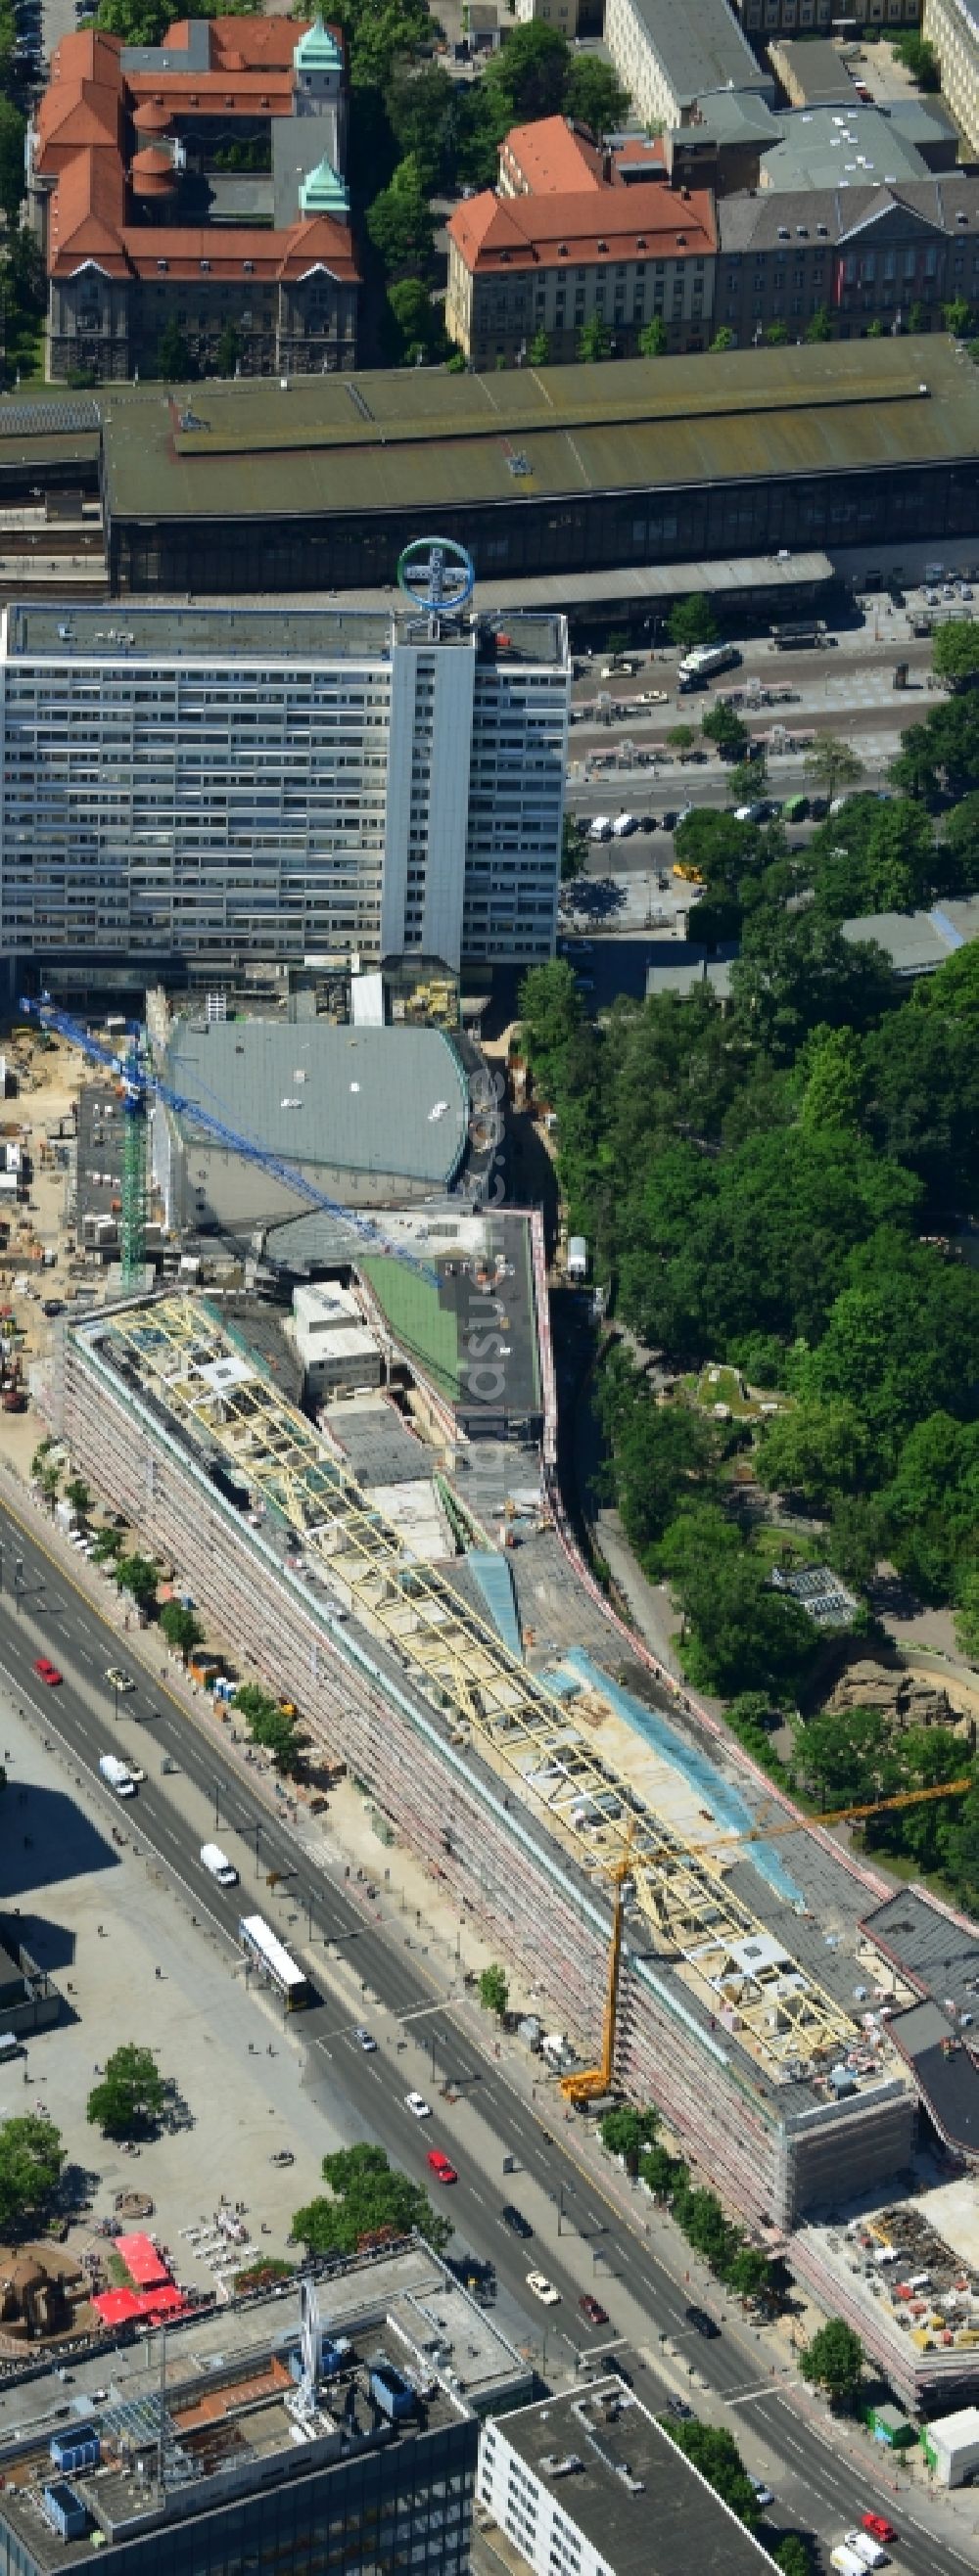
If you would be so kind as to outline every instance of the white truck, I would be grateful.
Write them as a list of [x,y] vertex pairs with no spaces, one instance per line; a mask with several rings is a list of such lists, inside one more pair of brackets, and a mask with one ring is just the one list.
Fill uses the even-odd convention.
[[613,828],[612,817],[599,814],[592,819],[588,831],[588,838],[593,842],[604,842],[612,838]]
[[202,1865],[221,1886],[229,1887],[238,1884],[239,1874],[222,1849],[215,1842],[207,1842],[200,1848],[200,1860]]
[[837,2576],[866,2576],[865,2561],[855,2548],[847,2543],[841,2543],[830,2552],[830,2566],[837,2572]]
[[843,2545],[847,2550],[855,2554],[866,2570],[877,2570],[888,2564],[887,2552],[872,2535],[855,2528],[846,2533]]
[[741,655],[737,648],[728,644],[712,644],[691,648],[680,660],[678,674],[681,684],[695,686],[740,663]]
[[136,1782],[128,1765],[122,1760],[110,1753],[105,1753],[99,1760],[99,1772],[106,1783],[120,1799],[136,1796]]

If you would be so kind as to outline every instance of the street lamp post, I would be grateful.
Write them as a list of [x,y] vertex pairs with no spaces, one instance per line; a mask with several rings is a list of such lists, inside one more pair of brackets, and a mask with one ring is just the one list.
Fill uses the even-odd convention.
[[215,1780],[214,1787],[214,1816],[215,1830],[220,1826],[219,1800],[219,1783]]
[[16,1609],[20,1613],[21,1603],[21,1596],[23,1585],[23,1557],[19,1554],[15,1557],[14,1576],[14,1593]]

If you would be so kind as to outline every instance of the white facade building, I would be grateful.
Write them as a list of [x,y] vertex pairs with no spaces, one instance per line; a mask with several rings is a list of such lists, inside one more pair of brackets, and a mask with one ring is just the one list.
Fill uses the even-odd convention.
[[775,83],[769,70],[760,68],[737,17],[725,0],[693,0],[690,6],[678,10],[671,0],[607,0],[604,30],[605,43],[620,82],[629,90],[635,115],[645,123],[675,128],[695,121],[698,104],[720,93],[748,92],[774,105]]
[[762,2576],[773,2567],[769,2555],[674,2444],[643,2402],[616,2377],[560,2393],[485,2422],[481,2430],[476,2492],[476,2516],[490,2515],[514,2553],[538,2576],[677,2576],[677,2570],[724,2570],[724,2576]]
[[543,960],[554,946],[570,683],[566,626],[562,617],[514,615],[503,639],[474,617],[430,634],[423,620],[376,612],[126,605],[124,612],[89,606],[11,605],[4,614],[0,650],[4,776],[0,847],[3,948],[8,959],[149,967],[170,957],[215,972],[244,962],[430,956],[446,963]]
[[940,66],[942,95],[960,127],[971,152],[979,150],[979,14],[974,0],[923,0],[922,35],[934,47]]

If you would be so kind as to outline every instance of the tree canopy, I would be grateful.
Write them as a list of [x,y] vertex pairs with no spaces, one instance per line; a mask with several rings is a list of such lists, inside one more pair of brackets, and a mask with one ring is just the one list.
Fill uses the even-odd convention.
[[952,689],[973,684],[979,677],[979,630],[970,622],[948,622],[939,627],[933,639],[932,661],[935,674],[946,681]]
[[671,2439],[749,2530],[755,2529],[759,2516],[759,2507],[753,2486],[733,2437],[726,2429],[697,2421],[682,2422],[669,2415],[660,2419]]
[[452,2234],[452,2222],[433,2210],[424,2190],[391,2165],[383,2148],[366,2143],[325,2155],[321,2171],[330,2191],[298,2210],[293,2217],[292,2234],[316,2254],[355,2253],[363,2239],[385,2232],[399,2237],[418,2230],[437,2252],[442,2250]]
[[57,2128],[45,2117],[28,2114],[6,2118],[0,2126],[0,2223],[5,2227],[25,2216],[41,2210],[57,2186],[65,2159],[65,2151]]
[[863,2365],[863,2348],[857,2334],[841,2320],[832,2318],[816,2331],[810,2342],[799,2352],[799,2368],[804,2378],[825,2390],[833,2403],[851,2402],[860,2384]]
[[[675,835],[678,855],[703,881],[703,905],[736,904],[744,918],[727,1008],[707,986],[638,1004],[622,997],[597,1024],[589,1019],[568,961],[529,973],[521,990],[522,1042],[538,1097],[553,1109],[568,1222],[593,1244],[596,1276],[611,1286],[616,1318],[674,1374],[670,1401],[624,1349],[606,1349],[596,1381],[610,1492],[646,1572],[667,1581],[680,1625],[679,1650],[693,1682],[739,1704],[736,1730],[770,1766],[763,1710],[793,1705],[812,1670],[816,1633],[805,1613],[772,1580],[773,1548],[737,1507],[737,1478],[748,1446],[756,1482],[775,1497],[779,1518],[818,1514],[824,1530],[813,1546],[861,1593],[885,1555],[922,1600],[950,1603],[963,1652],[979,1654],[979,1276],[951,1250],[958,1213],[972,1206],[974,1137],[979,1130],[979,948],[964,948],[909,992],[878,948],[844,938],[827,897],[835,830],[857,869],[906,871],[906,898],[979,850],[979,786],[973,808],[936,829],[922,799],[852,796],[812,843],[813,901],[787,907],[781,836],[715,812],[693,816]],[[825,1744],[815,1731],[796,1755],[816,1797],[831,1805],[901,1787],[939,1785],[951,1775],[913,1731],[896,1749],[832,1721]],[[941,1870],[966,1898],[979,1879],[979,1791],[871,1822],[867,1839]],[[707,1362],[728,1366],[779,1402],[750,1423],[693,1395]],[[874,890],[896,891],[880,872]]]
[[300,1760],[301,1742],[294,1717],[285,1710],[259,1685],[243,1684],[236,1690],[233,1704],[244,1716],[251,1741],[270,1752],[276,1769],[282,1774],[294,1774]]
[[158,2121],[166,2101],[168,2088],[158,2069],[154,2052],[146,2046],[131,2042],[122,2044],[110,2055],[98,2083],[90,2091],[87,2106],[87,2120],[110,2138],[130,2138],[151,2129]]

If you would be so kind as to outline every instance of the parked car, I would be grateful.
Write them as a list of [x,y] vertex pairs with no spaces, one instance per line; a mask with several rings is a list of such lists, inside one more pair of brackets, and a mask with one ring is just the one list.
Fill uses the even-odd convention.
[[598,2299],[591,2294],[586,2293],[579,2298],[578,2305],[581,2314],[589,2324],[596,2327],[605,2326],[610,2322],[608,2313]]
[[354,2039],[364,2053],[374,2053],[377,2048],[377,2042],[373,2035],[365,2028],[357,2027],[354,2032]]
[[437,2180],[444,2185],[452,2184],[458,2181],[458,2172],[446,2155],[440,2150],[434,2149],[428,2152],[427,2161]]
[[33,1669],[39,1678],[48,1686],[60,1685],[64,1679],[60,1670],[46,1657],[42,1655],[35,1660]]
[[774,2492],[763,2479],[751,2476],[750,2481],[757,2503],[763,2511],[775,2503]]
[[512,2204],[506,2204],[501,2207],[499,2214],[500,2220],[510,2232],[522,2240],[529,2240],[533,2235],[533,2228],[520,2211]]
[[892,2544],[898,2540],[897,2528],[883,2515],[874,2511],[867,2511],[860,2517],[860,2528],[882,2544]]
[[665,2399],[664,2412],[678,2421],[694,2421],[694,2409],[686,2401],[676,2395],[670,2395]]
[[423,2120],[432,2116],[431,2107],[419,2091],[409,2091],[405,2097],[405,2106],[416,2119]]
[[560,2303],[560,2294],[544,2273],[535,2270],[526,2274],[526,2284],[535,2298],[541,2303],[549,2307]]

